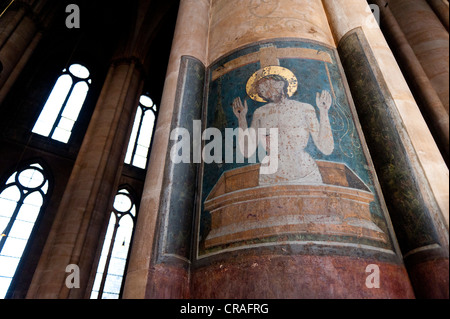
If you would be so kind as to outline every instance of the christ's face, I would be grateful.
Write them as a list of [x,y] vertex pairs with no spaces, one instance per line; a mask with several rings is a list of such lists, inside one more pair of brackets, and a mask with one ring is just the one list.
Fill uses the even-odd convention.
[[264,78],[259,80],[257,84],[257,92],[264,100],[277,103],[281,101],[285,96],[285,82],[277,80],[270,78]]

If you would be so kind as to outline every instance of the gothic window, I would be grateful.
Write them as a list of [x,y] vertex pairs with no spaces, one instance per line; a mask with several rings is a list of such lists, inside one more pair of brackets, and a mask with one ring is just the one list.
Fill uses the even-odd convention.
[[40,213],[48,191],[49,183],[47,176],[43,168],[38,164],[32,164],[17,171],[10,176],[4,185],[0,185],[0,229],[1,233],[0,242],[0,298],[4,298],[10,285],[23,254],[36,221]]
[[91,299],[118,299],[120,295],[127,260],[133,231],[136,212],[136,208],[133,197],[130,195],[129,191],[123,188],[119,190],[115,197],[114,202],[102,248],[101,254],[91,294]]
[[74,125],[78,117],[88,92],[91,83],[90,74],[87,68],[79,64],[72,64],[68,69],[64,69],[61,75],[56,82],[31,132],[44,136],[49,137],[55,140],[65,143],[69,141]]
[[148,96],[142,95],[139,102],[139,106],[137,110],[133,127],[125,159],[125,163],[144,169],[146,168],[147,160],[152,137],[154,124],[156,119],[156,106]]

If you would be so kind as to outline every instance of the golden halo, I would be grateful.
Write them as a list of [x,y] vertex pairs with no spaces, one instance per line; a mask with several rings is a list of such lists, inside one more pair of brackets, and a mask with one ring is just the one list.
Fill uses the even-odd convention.
[[270,75],[277,75],[282,77],[289,83],[287,92],[289,97],[290,97],[297,91],[298,87],[298,81],[296,77],[293,72],[286,68],[279,66],[268,66],[255,72],[249,79],[246,86],[246,90],[249,97],[254,100],[260,102],[268,102],[262,98],[257,92],[255,85],[260,79]]

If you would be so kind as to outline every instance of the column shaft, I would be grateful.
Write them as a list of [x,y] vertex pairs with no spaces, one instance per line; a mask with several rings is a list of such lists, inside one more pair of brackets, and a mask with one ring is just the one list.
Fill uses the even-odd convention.
[[449,34],[431,8],[425,0],[410,1],[406,0],[389,1],[389,6],[407,38],[418,59],[421,63],[432,84],[439,96],[447,112],[449,111]]
[[374,161],[405,262],[417,297],[448,297],[448,262],[448,170],[415,102],[406,82],[378,26],[370,12],[366,1],[355,0],[347,1],[339,1],[323,0],[329,15],[336,40],[339,44],[339,50],[361,121]]
[[432,8],[441,21],[445,28],[449,31],[449,4],[448,0],[427,0],[427,2]]
[[448,114],[438,95],[421,64],[410,45],[406,37],[392,13],[390,7],[385,0],[372,1],[381,8],[381,26],[384,31],[385,36],[390,43],[392,49],[396,55],[400,66],[418,101],[419,106],[424,114],[431,131],[436,141],[444,156],[449,157],[449,119]]
[[[173,120],[181,65],[183,56],[190,56],[196,58],[202,63],[206,63],[209,19],[209,0],[181,0],[173,42],[157,124],[153,139],[153,145],[139,213],[123,296],[125,298],[180,298],[189,296],[188,285],[188,272],[185,266],[168,266],[164,263],[157,263],[158,253],[155,249],[161,222],[161,216],[168,211],[159,211],[161,194],[168,185],[164,186],[164,175],[167,165],[168,148],[169,138]],[[193,214],[186,210],[185,214]]]

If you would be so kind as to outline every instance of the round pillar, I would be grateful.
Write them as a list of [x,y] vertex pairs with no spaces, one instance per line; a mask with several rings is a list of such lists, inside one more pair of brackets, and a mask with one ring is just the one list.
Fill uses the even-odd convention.
[[[359,123],[342,68],[325,8],[320,0],[240,1],[219,0],[211,2],[211,18],[209,40],[209,64],[206,71],[206,91],[202,129],[208,132],[202,143],[204,154],[214,161],[204,159],[200,169],[191,270],[190,296],[194,298],[408,298],[414,297]],[[380,277],[371,283],[371,268]],[[339,13],[334,13],[333,19],[340,19]]]
[[449,156],[449,119],[447,111],[442,103],[440,98],[430,81],[426,73],[394,16],[386,0],[376,0],[372,1],[381,8],[381,27],[387,40],[388,40],[391,48],[396,55],[398,62],[418,102],[418,104],[439,147],[447,160]]
[[427,0],[427,3],[431,6],[433,10],[439,18],[446,29],[448,32],[449,30],[449,4],[448,0]]
[[[189,260],[184,256],[189,255],[190,238],[180,238],[176,244],[168,249],[164,244],[164,229],[168,228],[168,215],[173,211],[176,220],[181,221],[170,228],[180,227],[179,231],[188,231],[191,227],[192,211],[188,210],[193,204],[194,196],[191,190],[182,196],[178,193],[163,193],[187,181],[192,184],[192,165],[187,164],[182,169],[181,175],[176,175],[168,153],[169,145],[169,138],[172,128],[185,119],[191,119],[191,127],[193,119],[200,119],[197,97],[189,102],[181,101],[180,93],[183,88],[179,83],[189,83],[191,89],[202,92],[204,66],[206,62],[209,19],[209,0],[180,0],[177,21],[156,128],[153,138],[152,150],[137,221],[123,295],[123,298],[137,299],[148,298],[185,298],[189,296]],[[184,201],[171,211],[171,205],[178,197]],[[193,69],[194,75],[188,80],[187,76]],[[173,250],[184,251],[176,255]],[[192,113],[188,110],[192,107],[196,108]],[[193,196],[186,199],[187,193]]]
[[411,1],[403,0],[389,1],[389,7],[396,18],[416,55],[422,65],[432,84],[439,96],[448,114],[449,105],[449,34],[426,0]]
[[387,44],[365,1],[353,0],[343,2],[323,0],[338,44],[338,48],[365,135],[378,175],[403,257],[416,297],[441,298],[448,298],[448,169],[424,121],[423,117]]

